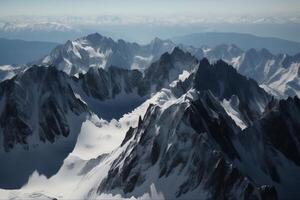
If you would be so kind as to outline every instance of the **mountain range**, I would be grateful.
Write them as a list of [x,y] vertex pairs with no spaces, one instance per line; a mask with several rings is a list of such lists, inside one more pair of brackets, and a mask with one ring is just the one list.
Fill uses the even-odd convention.
[[250,34],[241,33],[219,32],[204,32],[202,33],[197,33],[186,35],[170,38],[176,43],[181,43],[187,45],[191,45],[197,47],[208,46],[213,47],[222,44],[234,44],[246,51],[252,48],[257,50],[265,48],[274,54],[284,54],[284,53],[292,55],[296,54],[300,52],[300,42],[291,41],[283,39],[267,37],[261,37]]
[[169,41],[164,43],[159,39],[154,39],[149,45],[140,45],[136,43],[131,43],[120,40],[116,41],[110,38],[101,35],[97,33],[80,38],[74,41],[68,41],[64,44],[57,47],[47,56],[41,60],[41,64],[51,64],[57,66],[61,70],[71,75],[73,75],[81,72],[85,73],[90,67],[107,68],[112,65],[127,69],[143,69],[150,65],[151,63],[159,58],[161,54],[172,50],[176,45]]
[[154,39],[150,44],[144,45],[140,45],[136,43],[131,43],[120,40],[116,41],[96,33],[73,41],[69,41],[64,44],[57,47],[47,56],[35,64],[50,65],[54,65],[59,69],[71,75],[75,75],[79,73],[86,73],[89,67],[106,68],[112,65],[127,69],[137,69],[143,72],[146,69],[165,52],[171,52],[177,46],[198,59],[207,58],[212,62],[216,62],[217,60],[221,59],[232,65],[242,74],[255,80],[264,88],[269,92],[278,97],[283,97],[299,95],[299,78],[298,74],[300,61],[299,53],[292,56],[285,54],[272,54],[266,49],[257,50],[253,48],[245,51],[233,44],[229,45],[224,44],[213,47],[205,47],[198,48],[191,46],[182,45],[177,45],[170,40],[162,40],[158,38]]
[[291,56],[285,54],[272,55],[267,49],[258,50],[252,49],[245,51],[234,45],[220,45],[213,47],[197,47],[176,44],[169,40],[154,39],[150,44],[141,45],[120,40],[116,41],[95,33],[58,46],[48,55],[15,71],[9,71],[16,76],[8,76],[0,82],[0,163],[0,196],[6,199],[160,199],[289,199],[300,195],[298,189],[300,174],[299,121],[300,117],[299,82],[299,55]]
[[3,38],[11,39],[15,40],[16,39],[28,41],[36,41],[56,43],[62,43],[69,39],[74,39],[81,36],[84,32],[65,24],[58,22],[51,22],[53,21],[48,22],[43,20],[36,22],[30,22],[32,21],[27,22],[23,22],[24,16],[22,22],[0,22],[0,37]]

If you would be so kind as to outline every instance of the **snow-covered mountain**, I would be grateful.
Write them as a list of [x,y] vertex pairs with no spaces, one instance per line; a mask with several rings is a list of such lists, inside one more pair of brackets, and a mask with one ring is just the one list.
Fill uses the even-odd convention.
[[299,79],[298,70],[300,63],[300,58],[299,54],[292,56],[285,54],[272,55],[267,49],[263,49],[259,50],[252,49],[244,51],[234,45],[219,45],[212,48],[205,47],[201,48],[193,48],[191,47],[187,49],[193,55],[199,59],[206,57],[212,62],[217,62],[220,58],[236,68],[238,72],[245,76],[249,77],[253,79],[259,83],[264,88],[269,92],[278,97],[286,97],[294,95],[299,95],[299,89],[300,87],[298,79]]
[[204,91],[208,90],[210,91],[223,102],[224,106],[226,106],[228,112],[234,111],[238,113],[238,116],[234,116],[243,122],[242,124],[248,126],[255,120],[259,118],[263,112],[265,107],[269,102],[273,98],[264,91],[264,90],[260,88],[254,80],[245,77],[241,75],[231,66],[221,60],[212,65],[210,65],[209,61],[204,58],[200,63],[198,70],[195,76],[195,88],[199,91]]
[[[91,67],[86,74],[79,74],[79,77],[71,77],[52,66],[47,67],[43,66],[33,66],[27,69],[23,68],[16,76],[0,82],[1,110],[1,122],[4,150],[9,151],[19,144],[26,148],[30,145],[34,146],[37,144],[28,144],[28,138],[36,134],[37,141],[54,143],[57,136],[68,136],[70,129],[67,115],[71,113],[78,115],[92,111],[102,118],[106,119],[119,118],[126,113],[132,110],[142,103],[153,94],[163,88],[167,88],[184,70],[191,70],[196,67],[197,61],[194,57],[176,47],[172,53],[166,53],[155,63],[149,67],[144,76],[140,71],[113,67],[106,69]],[[160,78],[156,77],[159,73],[163,76]],[[7,69],[18,69],[11,66]]]
[[86,74],[80,74],[78,78],[73,77],[72,82],[72,86],[74,91],[89,107],[89,108],[101,118],[108,120],[115,118],[115,119],[119,119],[124,114],[129,112],[146,100],[150,96],[149,92],[150,84],[145,83],[143,76],[141,72],[137,70],[129,70],[115,67],[111,67],[107,69],[97,68],[90,68]]
[[[25,183],[31,173],[36,169],[41,173],[50,176],[55,174],[62,162],[74,147],[81,126],[85,120],[90,120],[91,112],[96,113],[99,117],[107,120],[116,119],[131,111],[141,104],[154,93],[161,89],[162,85],[158,86],[161,80],[151,79],[152,75],[149,71],[145,77],[139,70],[129,70],[115,67],[111,67],[107,69],[90,68],[88,72],[77,77],[71,77],[52,66],[47,67],[41,66],[34,66],[27,69],[24,69],[15,76],[0,83],[1,93],[1,131],[0,135],[1,145],[0,159],[3,164],[0,174],[1,178],[4,182],[0,182],[1,187],[8,188],[16,188]],[[182,72],[184,68],[189,69],[195,60],[195,58],[177,48],[170,54],[166,52],[165,57],[171,58],[163,62],[168,66],[164,71],[164,77],[170,77],[164,82],[166,86],[177,78]],[[17,159],[18,166],[23,166],[23,170],[19,170],[15,179],[7,180],[7,174],[11,174],[11,170],[16,170],[16,167],[10,167],[14,161],[11,157]],[[54,158],[48,162],[41,163],[40,159],[46,155]],[[152,65],[149,69],[158,67],[156,65]],[[181,61],[182,56],[187,57]],[[157,70],[151,70],[154,74]]]
[[260,84],[265,85],[273,90],[278,92],[282,96],[286,97],[295,95],[299,95],[300,82],[299,81],[299,74],[300,58],[299,54],[292,56],[285,54],[272,55],[268,50],[264,49],[259,51],[251,49],[239,57],[232,59],[231,63],[236,63],[235,65],[237,69],[240,73],[244,75],[252,78]]
[[170,105],[164,107],[154,106],[149,107],[143,119],[139,123],[138,127],[128,131],[121,147],[122,153],[112,162],[107,175],[101,180],[96,192],[101,195],[103,193],[121,194],[123,196],[128,198],[132,196],[138,197],[148,192],[148,188],[153,184],[165,199],[192,199],[197,198],[204,199],[245,198],[249,196],[255,198],[277,197],[274,188],[266,187],[259,188],[249,180],[244,177],[240,171],[228,162],[224,150],[230,153],[233,149],[230,143],[229,138],[233,136],[238,129],[215,98],[210,94],[205,92],[200,94],[191,92],[186,94]]
[[157,61],[153,63],[145,70],[144,75],[146,82],[150,83],[153,91],[158,91],[163,88],[168,88],[170,83],[178,79],[179,75],[189,74],[192,71],[197,67],[198,60],[188,52],[185,52],[176,46],[171,53],[164,53]]
[[242,171],[250,177],[258,184],[270,184],[275,186],[281,199],[292,199],[300,194],[298,189],[300,173],[300,162],[299,135],[300,125],[299,121],[300,113],[300,102],[299,98],[295,96],[284,100],[273,100],[267,107],[262,118],[257,121],[238,135],[238,139],[234,145],[238,151],[241,159],[237,161],[237,164]]
[[23,71],[27,69],[27,66],[25,65],[20,66],[12,65],[3,65],[1,66],[0,67],[0,82],[4,81],[4,80],[13,78],[14,76]]
[[[268,86],[270,88],[274,91],[279,92],[280,95],[285,96],[292,96],[296,95],[300,98],[300,69],[299,71],[300,63],[300,59],[298,54],[298,58],[293,61],[286,67],[279,68],[269,79],[264,85]],[[297,56],[294,56],[293,59]]]
[[138,70],[130,70],[112,66],[107,69],[92,67],[84,74],[79,74],[79,78],[73,77],[73,90],[80,95],[81,99],[88,104],[92,111],[96,113],[99,117],[107,119],[116,118],[120,118],[125,113],[129,112],[147,99],[153,94],[154,94],[163,88],[169,88],[169,84],[176,80],[185,71],[190,71],[196,67],[197,63],[197,59],[188,53],[184,52],[178,48],[176,48],[170,53],[165,53],[155,62],[148,67],[144,74]]
[[[29,176],[36,170],[48,176],[55,174],[66,157],[73,149],[82,123],[90,114],[86,105],[76,97],[70,85],[67,80],[68,76],[52,67],[47,68],[43,67],[34,66],[19,74],[10,79],[4,81],[0,83],[0,147],[0,160],[1,164],[0,177],[0,186],[6,188],[13,188],[20,187],[27,181]],[[10,174],[14,174],[13,178]]]
[[[131,43],[121,40],[115,41],[99,34],[95,33],[61,45],[54,49],[50,54],[39,61],[38,64],[54,65],[59,69],[71,75],[82,73],[86,73],[90,67],[105,68],[112,66],[128,69],[137,69],[143,72],[154,62],[158,60],[163,53],[167,52],[171,53],[177,45],[169,40],[163,40],[156,38],[147,45],[140,45],[136,43]],[[240,73],[257,81],[265,89],[280,98],[292,95],[298,95],[300,85],[298,81],[298,76],[291,76],[290,73],[296,74],[300,61],[299,55],[290,56],[286,54],[273,55],[266,49],[257,50],[251,49],[245,51],[234,45],[218,45],[214,47],[203,47],[199,48],[178,44],[178,47],[199,59],[206,57],[211,62],[215,62],[221,59],[234,66]]]
[[[0,187],[16,190],[0,190],[0,196],[9,198],[114,199],[130,198],[163,199],[266,199],[289,198],[300,195],[296,187],[299,183],[300,173],[299,164],[300,100],[296,97],[278,101],[258,85],[264,83],[265,77],[272,76],[272,83],[279,85],[288,85],[296,91],[298,82],[297,57],[285,56],[279,64],[267,65],[267,60],[278,58],[265,50],[244,52],[234,45],[223,45],[213,48],[175,47],[172,42],[155,39],[150,45],[140,45],[119,40],[115,41],[97,34],[92,34],[56,48],[49,57],[42,58],[48,66],[35,66],[20,69],[15,77],[9,77],[0,83],[0,139],[1,143],[0,160]],[[151,61],[137,63],[135,59],[151,55]],[[90,57],[95,54],[102,55],[107,51],[111,52],[108,57]],[[65,58],[72,64],[66,66]],[[286,74],[290,74],[287,79],[282,79]],[[260,80],[259,84],[250,77]],[[247,66],[255,66],[248,71]],[[268,65],[267,73],[262,74]],[[4,70],[12,70],[8,66]]]
[[[103,161],[82,179],[79,189],[74,195],[78,195],[82,198],[105,198],[105,194],[119,195],[123,198],[140,197],[147,193],[156,193],[160,198],[171,199],[177,198],[182,199],[192,199],[196,198],[205,199],[243,198],[276,199],[278,194],[277,187],[267,181],[258,183],[252,180],[251,176],[247,176],[242,167],[235,163],[239,161],[243,163],[237,143],[242,130],[230,115],[221,100],[233,96],[242,97],[241,92],[246,94],[250,91],[261,91],[256,94],[257,98],[268,96],[255,82],[241,77],[233,68],[220,62],[211,66],[206,60],[202,60],[192,82],[192,89],[178,98],[169,94],[169,100],[162,104],[150,104],[144,117],[139,119],[138,127],[129,129],[120,147],[107,156]],[[226,85],[229,80],[235,81],[235,89],[225,92],[226,96],[217,92],[219,88],[215,88],[213,77],[210,83],[211,75],[200,77],[204,70],[211,70],[211,73],[223,72],[225,67],[229,71],[223,76],[229,79],[219,78]],[[204,82],[199,82],[201,77],[210,82],[206,87],[199,87]],[[179,82],[184,82],[190,80],[188,79]],[[156,195],[151,198],[158,198]],[[176,87],[181,87],[178,83]]]
[[57,47],[47,56],[40,61],[41,64],[49,64],[54,65],[59,69],[71,75],[79,73],[86,73],[90,67],[107,68],[111,66],[116,66],[127,69],[143,69],[149,66],[151,62],[159,58],[163,53],[171,51],[175,46],[175,44],[168,40],[164,41],[157,38],[147,45],[140,45],[136,43],[130,43],[123,40],[114,41],[113,39],[105,37],[97,33],[95,33],[78,39],[73,41],[68,41],[64,44]]
[[63,73],[58,71],[52,67],[47,68],[34,66],[10,79],[0,83],[1,109],[1,125],[4,142],[3,141],[5,151],[10,151],[16,144],[20,144],[26,148],[28,139],[28,137],[35,135],[43,142],[54,142],[57,136],[68,136],[70,133],[70,125],[67,115],[79,115],[84,112],[87,112],[87,108],[85,104],[76,98],[70,86],[67,81],[67,76]]
[[[106,158],[105,164],[101,164],[93,170],[92,174],[100,179],[93,180],[93,185],[78,191],[84,198],[96,198],[97,196],[101,199],[103,194],[121,195],[122,197],[141,196],[154,188],[159,188],[158,193],[166,199],[180,198],[185,199],[195,198],[196,195],[202,194],[201,199],[216,198],[222,199],[226,197],[256,196],[262,199],[276,199],[277,191],[271,186],[264,186],[260,188],[242,174],[239,169],[233,166],[231,159],[236,159],[238,154],[233,145],[235,135],[241,131],[231,114],[238,113],[228,110],[222,103],[223,96],[215,97],[211,90],[218,94],[213,84],[214,80],[209,81],[209,75],[204,78],[209,82],[208,87],[189,91],[178,98],[173,96],[162,105],[150,105],[143,119],[140,119],[137,128],[128,131],[119,149]],[[245,90],[245,94],[251,90],[256,91],[250,95],[256,95],[258,99],[268,98],[267,94],[253,81],[241,78],[234,69],[223,63],[219,62],[218,66],[210,66],[206,59],[200,62],[196,76],[192,74],[189,77],[195,77],[191,87],[199,88],[197,82],[204,70],[209,70],[213,73],[220,72],[227,68],[228,72],[223,77],[236,76],[232,80],[236,80],[236,89],[227,92],[228,96],[242,97],[240,92]],[[184,91],[182,86],[190,82],[190,78],[178,80],[172,89],[174,91]],[[90,185],[90,175],[87,175],[80,185]],[[107,171],[107,175],[98,175],[103,168]],[[229,79],[223,79],[225,83]],[[239,79],[244,81],[243,85]]]
[[[129,129],[120,147],[107,157],[108,168],[107,175],[102,175],[98,181],[98,185],[86,190],[85,198],[94,198],[106,194],[120,195],[124,197],[140,197],[155,186],[158,193],[166,199],[192,199],[197,197],[201,199],[248,198],[266,199],[291,198],[299,195],[297,189],[300,170],[298,162],[299,153],[298,140],[300,109],[300,101],[297,97],[279,101],[272,99],[258,120],[243,130],[237,125],[222,103],[222,94],[241,97],[241,92],[247,93],[255,88],[261,91],[258,85],[253,81],[235,77],[236,71],[220,62],[212,66],[208,66],[207,60],[202,60],[193,83],[194,88],[177,99],[171,99],[163,105],[150,105],[143,119],[139,119],[138,127]],[[221,94],[216,92],[219,88],[210,82],[206,87],[201,87],[200,76],[202,72],[201,68],[215,72],[227,68],[228,72],[223,76],[229,79],[223,81],[228,85],[231,81],[235,81],[235,88]],[[95,168],[92,174],[99,177],[100,168]],[[202,76],[208,83],[212,74],[207,74],[206,78]],[[89,179],[85,178],[81,185],[88,185]]]

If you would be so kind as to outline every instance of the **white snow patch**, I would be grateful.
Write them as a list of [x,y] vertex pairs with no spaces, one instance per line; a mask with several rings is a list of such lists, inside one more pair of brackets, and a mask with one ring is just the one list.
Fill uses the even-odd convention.
[[179,80],[184,81],[190,76],[190,72],[189,72],[185,70],[182,72],[183,73],[179,75]]
[[245,129],[247,126],[245,122],[241,119],[241,116],[237,108],[236,110],[235,106],[233,106],[232,100],[231,98],[228,102],[228,100],[224,99],[221,103],[223,107],[229,116],[233,119],[237,126],[238,126],[242,129]]

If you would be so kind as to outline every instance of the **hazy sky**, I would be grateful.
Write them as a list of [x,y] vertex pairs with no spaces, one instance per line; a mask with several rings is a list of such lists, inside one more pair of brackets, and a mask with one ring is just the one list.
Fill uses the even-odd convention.
[[197,32],[205,32],[209,31],[224,32],[236,32],[249,33],[261,36],[267,36],[278,37],[291,40],[300,41],[300,0],[0,0],[0,26],[4,26],[6,23],[31,25],[48,22],[63,24],[81,30],[86,30],[90,32],[94,32],[98,31],[111,34],[115,34],[120,38],[127,38],[137,41],[147,41],[156,36],[167,38],[173,35],[179,35]]
[[299,15],[300,7],[300,0],[150,0],[70,0],[0,0],[0,15],[4,16],[13,15],[49,15],[53,16],[70,15],[82,16],[91,15],[102,15],[106,14],[121,15],[157,15],[180,14],[207,15],[229,16],[236,15],[270,16],[285,15]]

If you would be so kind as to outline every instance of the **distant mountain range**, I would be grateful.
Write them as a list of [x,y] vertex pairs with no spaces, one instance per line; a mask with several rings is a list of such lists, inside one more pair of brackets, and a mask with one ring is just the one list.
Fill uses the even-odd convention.
[[229,45],[234,44],[243,49],[243,50],[247,50],[253,48],[259,50],[265,48],[275,54],[281,53],[282,54],[286,53],[292,55],[296,54],[300,52],[300,43],[292,41],[277,38],[265,37],[261,37],[249,34],[238,33],[218,32],[205,32],[203,33],[197,33],[185,35],[172,38],[170,39],[176,43],[179,43],[187,45],[191,45],[195,47],[199,47],[206,46],[213,47],[222,44],[227,44]]
[[50,53],[50,52],[54,47],[58,45],[57,43],[48,42],[44,42],[28,41],[20,40],[6,39],[0,38],[0,65],[22,64],[26,64],[27,63],[38,59]]
[[140,45],[136,43],[132,43],[121,40],[116,41],[96,33],[78,39],[73,41],[69,41],[62,45],[57,46],[51,53],[34,64],[53,65],[59,69],[71,75],[75,75],[81,73],[86,73],[91,67],[102,68],[106,69],[111,66],[116,66],[127,69],[137,69],[143,72],[165,52],[172,52],[177,47],[189,53],[197,59],[208,58],[211,62],[215,62],[221,59],[232,65],[242,74],[255,80],[269,92],[276,96],[281,97],[295,95],[299,95],[299,79],[300,53],[292,56],[285,54],[273,54],[264,48],[259,50],[252,48],[246,51],[235,45],[224,44],[211,47],[204,46],[198,47],[183,45],[177,45],[173,41],[156,38],[148,44],[144,45]]
[[66,41],[69,39],[74,39],[83,35],[82,31],[67,25],[61,23],[51,22],[38,22],[36,23],[0,23],[0,37],[10,39],[17,39],[29,41],[41,41],[46,42],[61,43]]

